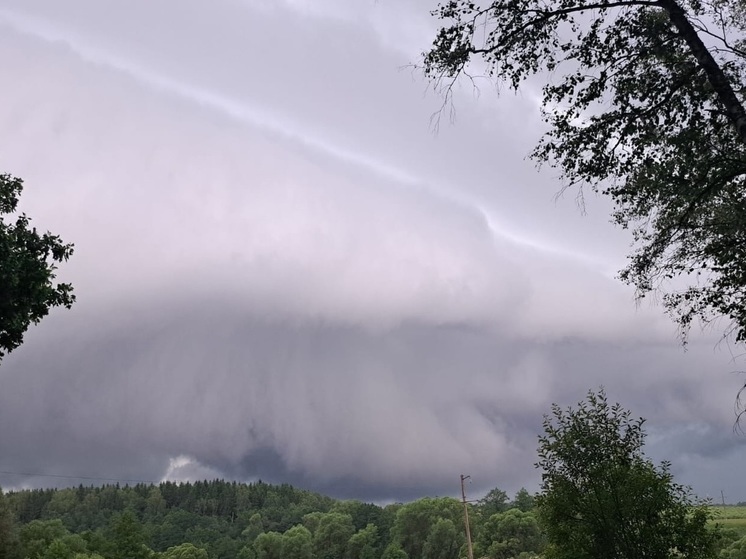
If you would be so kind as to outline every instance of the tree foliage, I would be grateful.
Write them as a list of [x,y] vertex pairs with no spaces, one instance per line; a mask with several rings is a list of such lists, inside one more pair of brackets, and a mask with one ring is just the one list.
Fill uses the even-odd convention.
[[742,0],[495,0],[481,7],[471,0],[449,0],[432,13],[443,23],[431,50],[424,55],[424,71],[449,98],[455,79],[469,71],[469,62],[476,57],[485,63],[488,75],[515,89],[536,74],[547,80],[543,88],[543,117],[550,129],[532,152],[533,159],[559,168],[566,187],[586,185],[612,198],[614,205],[613,221],[633,231],[634,246],[620,278],[636,286],[640,295],[659,289],[666,309],[681,326],[684,337],[695,317],[707,323],[720,315],[730,320],[737,341],[746,341],[746,123],[744,75],[746,52],[743,39],[746,22]]
[[492,488],[483,498],[478,501],[478,509],[480,514],[485,518],[489,518],[495,514],[502,512],[508,509],[509,506],[507,493],[499,488]]
[[348,543],[346,555],[347,559],[376,559],[381,555],[378,552],[378,526],[369,523],[366,527],[361,529],[350,538]]
[[687,488],[674,483],[668,464],[655,465],[645,457],[642,450],[645,436],[642,419],[633,419],[629,411],[609,403],[602,389],[598,392],[589,392],[586,400],[566,410],[553,406],[551,415],[544,419],[544,435],[540,437],[538,466],[542,471],[542,492],[538,498],[538,509],[550,545],[546,555],[555,558],[590,559],[600,557],[626,559],[640,558],[663,559],[677,557],[700,559],[714,557],[716,534],[706,526],[712,514],[706,505],[694,502]]
[[529,493],[525,488],[521,488],[516,494],[511,504],[511,506],[525,512],[531,511],[535,506],[535,500],[534,496]]
[[[0,495],[0,542],[11,542],[3,548],[0,544],[0,559],[96,559],[192,557],[199,559],[364,559],[466,559],[462,503],[451,498],[424,498],[405,504],[376,505],[349,501],[339,501],[286,485],[271,485],[260,482],[247,484],[215,480],[207,482],[149,485],[89,487],[23,490]],[[476,558],[531,559],[543,546],[547,536],[538,521],[536,507],[527,513],[518,508],[515,498],[505,511],[487,518],[477,512],[480,505],[475,506],[470,517]],[[740,549],[733,545],[742,535],[722,529],[716,543],[719,550],[736,553]],[[365,518],[376,519],[354,531]]]
[[[429,537],[438,538],[432,532],[433,527],[441,520],[449,520],[454,527],[461,521],[462,515],[461,503],[454,498],[425,498],[406,504],[398,510],[392,531],[395,543],[411,558],[418,558],[423,556],[424,549]],[[441,525],[439,532],[446,530],[448,525]]]
[[721,551],[720,555],[720,559],[746,559],[746,535],[738,540],[734,541],[727,547]]
[[0,174],[0,358],[20,345],[29,326],[37,323],[46,316],[51,308],[58,306],[70,307],[75,299],[71,285],[67,283],[54,283],[57,263],[65,261],[72,255],[73,245],[63,243],[59,237],[48,232],[41,235],[31,226],[29,218],[24,214],[17,215],[14,221],[6,223],[3,216],[15,213],[23,184],[22,180],[6,174]]
[[310,531],[302,525],[298,525],[289,529],[283,534],[282,547],[282,555],[283,559],[313,559],[313,546],[312,535]]
[[521,553],[538,554],[542,551],[545,545],[545,537],[534,514],[528,512],[524,512],[517,508],[513,508],[501,513],[494,514],[485,523],[478,535],[476,542],[480,557],[486,557],[492,559],[507,559],[518,557]]
[[257,559],[282,559],[283,543],[282,534],[275,532],[263,533],[258,535],[253,544]]
[[0,487],[0,559],[14,559],[17,555],[16,551],[18,547],[18,535],[16,530],[15,519],[13,514],[5,499],[2,489]]
[[161,559],[209,559],[207,551],[205,549],[197,547],[190,543],[185,543],[168,549],[161,555]]

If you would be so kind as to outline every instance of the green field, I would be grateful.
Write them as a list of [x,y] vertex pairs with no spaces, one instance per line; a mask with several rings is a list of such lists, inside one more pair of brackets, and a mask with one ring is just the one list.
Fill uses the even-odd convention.
[[712,508],[715,513],[715,521],[723,527],[733,529],[746,536],[746,506],[713,506]]

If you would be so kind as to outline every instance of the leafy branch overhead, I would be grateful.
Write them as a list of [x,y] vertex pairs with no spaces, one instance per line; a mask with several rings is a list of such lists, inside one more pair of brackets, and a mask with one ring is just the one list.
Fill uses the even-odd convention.
[[469,0],[444,2],[433,14],[443,22],[431,50],[424,54],[424,73],[448,96],[475,56],[485,62],[488,75],[516,89],[533,75],[543,76],[543,117],[550,129],[531,153],[534,161],[560,168],[565,188],[587,186],[612,198],[614,205],[613,221],[633,231],[634,246],[620,278],[636,287],[640,296],[659,289],[666,308],[685,334],[695,317],[707,323],[722,315],[730,321],[737,341],[746,341],[746,112],[744,108],[744,82],[746,13],[740,0],[629,0],[602,2],[587,0],[498,0],[482,8]]
[[67,283],[54,283],[57,263],[65,261],[73,254],[73,245],[63,243],[58,236],[49,233],[39,234],[36,229],[30,226],[30,219],[23,213],[6,223],[4,215],[15,214],[23,185],[22,180],[3,173],[0,177],[0,359],[21,344],[25,333],[30,325],[38,323],[55,306],[71,307],[75,299],[72,286]]

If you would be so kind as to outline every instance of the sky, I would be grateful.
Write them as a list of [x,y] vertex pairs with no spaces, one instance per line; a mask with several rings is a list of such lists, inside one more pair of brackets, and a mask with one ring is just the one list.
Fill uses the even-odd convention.
[[385,502],[459,493],[459,475],[471,475],[470,495],[478,496],[493,488],[538,490],[540,476],[533,466],[543,416],[554,402],[567,407],[603,385],[611,398],[647,420],[649,456],[670,461],[676,477],[701,495],[746,502],[742,475],[746,437],[734,431],[736,393],[743,384],[742,361],[717,331],[694,332],[684,352],[675,328],[656,301],[635,302],[633,290],[616,279],[631,239],[610,223],[608,201],[589,194],[582,212],[573,191],[560,197],[556,170],[538,169],[526,156],[542,133],[536,83],[510,94],[485,80],[460,84],[436,131],[432,118],[444,101],[412,65],[428,47],[437,27],[427,0],[106,0],[0,0],[0,169],[25,179],[21,207],[37,226],[75,244],[74,258],[59,268],[59,279],[74,283],[78,300],[72,310],[54,310],[0,366],[0,485],[7,489],[124,480],[193,480],[207,478],[285,482],[339,497]]

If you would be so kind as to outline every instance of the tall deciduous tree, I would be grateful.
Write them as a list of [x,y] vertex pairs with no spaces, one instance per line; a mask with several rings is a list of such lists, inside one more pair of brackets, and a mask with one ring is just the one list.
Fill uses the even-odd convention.
[[377,526],[371,523],[351,536],[348,542],[347,549],[346,559],[375,559],[381,555],[377,552],[378,538],[378,530]]
[[508,496],[506,492],[498,488],[492,488],[483,498],[478,501],[478,512],[485,518],[489,518],[493,515],[504,511],[508,509]]
[[524,512],[527,512],[533,509],[535,505],[535,501],[534,496],[529,493],[525,488],[521,488],[516,494],[510,506],[513,508],[516,508]]
[[440,518],[432,526],[422,549],[422,559],[457,559],[459,556],[459,551],[464,542],[464,538],[452,520]]
[[329,512],[320,516],[318,525],[316,529],[313,533],[313,544],[314,554],[317,559],[342,559],[345,555],[348,542],[355,531],[351,515],[333,512]]
[[266,532],[258,535],[253,542],[253,546],[257,559],[282,559],[282,554],[283,538],[281,534],[277,532]]
[[142,525],[132,511],[127,510],[122,513],[114,516],[110,522],[110,534],[109,538],[111,546],[110,554],[112,559],[149,559],[153,556],[153,552],[145,544],[146,536]]
[[659,289],[667,310],[686,332],[695,317],[707,322],[724,315],[731,323],[737,341],[746,341],[746,112],[744,108],[746,56],[744,6],[740,0],[495,0],[482,6],[471,0],[449,0],[433,13],[443,22],[431,50],[424,55],[424,71],[449,97],[455,79],[467,70],[472,57],[482,58],[488,74],[515,89],[535,74],[547,76],[543,92],[543,116],[550,129],[531,154],[536,161],[558,167],[567,186],[586,185],[611,197],[614,203],[613,221],[634,231],[634,247],[620,278],[636,286],[640,295]]
[[393,541],[399,547],[411,558],[418,558],[423,557],[423,551],[427,540],[431,535],[432,528],[441,520],[449,520],[455,525],[462,520],[462,504],[454,498],[441,497],[443,498],[423,498],[405,505],[398,509],[392,531]]
[[208,554],[205,549],[197,547],[190,543],[184,543],[177,546],[171,547],[161,554],[161,559],[208,559]]
[[73,245],[63,243],[59,237],[50,233],[39,234],[30,224],[29,218],[23,214],[6,223],[4,216],[15,213],[23,184],[22,180],[6,174],[0,174],[0,358],[20,345],[29,326],[39,322],[53,307],[62,306],[69,308],[75,300],[71,284],[55,282],[56,263],[65,261],[73,254]]
[[480,530],[476,539],[477,548],[479,552],[478,556],[493,559],[509,559],[518,556],[522,553],[537,555],[543,550],[545,543],[545,537],[534,514],[514,508],[505,512],[495,514],[486,521]]
[[305,527],[301,525],[296,525],[285,532],[282,537],[282,555],[283,559],[313,559],[313,544],[311,532]]
[[565,559],[624,558],[668,559],[673,558],[702,559],[714,557],[716,534],[706,526],[711,514],[708,507],[694,502],[688,489],[674,482],[667,463],[657,467],[643,455],[644,436],[643,419],[633,419],[629,411],[609,403],[602,389],[598,392],[589,392],[586,400],[566,410],[553,406],[551,415],[544,419],[544,435],[540,437],[538,466],[542,471],[542,492],[537,498],[538,510],[550,544],[546,552],[548,557]]

